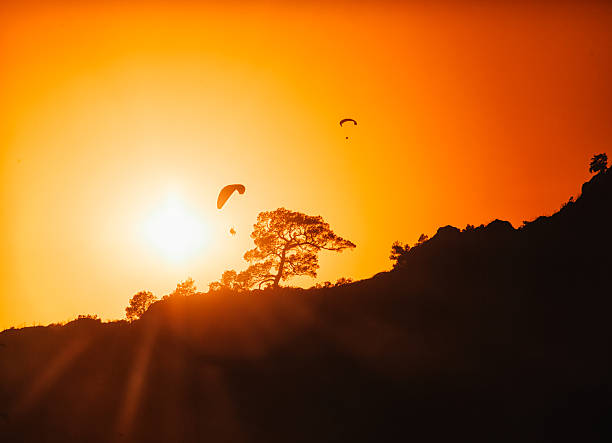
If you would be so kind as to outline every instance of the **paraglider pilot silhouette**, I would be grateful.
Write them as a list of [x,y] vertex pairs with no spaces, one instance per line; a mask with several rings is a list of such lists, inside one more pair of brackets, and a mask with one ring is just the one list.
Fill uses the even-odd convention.
[[[352,122],[356,127],[357,123],[354,119],[348,118],[344,118],[346,119],[342,119],[339,124],[340,124],[341,128],[345,123],[349,122]],[[344,138],[348,139],[349,137],[347,136]]]
[[[222,208],[233,193],[237,191],[240,194],[244,194],[245,190],[245,186],[241,184],[231,184],[233,185],[228,185],[222,188],[218,196],[217,203],[217,208],[222,210]],[[236,236],[236,231],[233,226],[229,231],[232,236]]]

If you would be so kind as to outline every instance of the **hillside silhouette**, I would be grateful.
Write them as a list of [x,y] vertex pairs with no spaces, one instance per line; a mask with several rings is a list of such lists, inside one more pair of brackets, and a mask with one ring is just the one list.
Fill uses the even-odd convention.
[[82,318],[65,325],[11,329],[0,333],[0,441],[320,442],[359,441],[485,441],[506,442],[612,441],[612,378],[611,356],[612,172],[602,170],[583,186],[581,195],[552,216],[541,217],[517,229],[501,220],[463,230],[448,226],[399,256],[394,269],[368,279],[336,287],[305,290],[284,288],[239,293],[223,290],[196,296],[171,298],[153,304],[139,321],[103,323],[94,318]]

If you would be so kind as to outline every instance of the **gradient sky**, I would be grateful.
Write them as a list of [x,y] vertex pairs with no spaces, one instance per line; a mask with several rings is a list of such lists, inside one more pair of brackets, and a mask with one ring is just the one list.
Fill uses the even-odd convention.
[[[357,244],[357,249],[340,254],[321,253],[320,281],[342,277],[365,278],[390,267],[388,253],[394,239],[414,243],[421,233],[434,234],[438,226],[480,224],[500,217],[514,224],[556,211],[588,178],[588,162],[593,153],[612,152],[612,2],[438,2],[313,2],[294,7],[273,2],[198,3],[194,2],[2,2],[0,7],[0,168],[1,174],[0,327],[67,320],[85,312],[120,319],[131,295],[146,288],[161,297],[190,275],[203,290],[226,269],[244,269],[243,254],[252,244],[249,234],[258,212],[283,207],[324,217],[336,232]],[[198,233],[183,232],[184,250],[168,251],[154,234],[172,207],[185,216]],[[222,212],[214,207],[218,190],[227,183],[244,183],[248,192],[232,198]],[[357,128],[339,128],[338,121],[346,116],[358,120]],[[227,232],[232,225],[239,232],[234,238]],[[309,287],[314,279],[294,281]]]

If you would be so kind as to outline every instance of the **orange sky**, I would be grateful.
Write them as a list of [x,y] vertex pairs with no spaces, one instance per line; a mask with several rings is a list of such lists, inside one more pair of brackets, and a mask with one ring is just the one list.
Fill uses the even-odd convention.
[[[321,254],[320,279],[365,278],[390,267],[387,254],[394,239],[413,243],[422,232],[432,235],[440,225],[464,226],[502,218],[515,224],[555,211],[588,177],[588,160],[595,153],[612,151],[612,4],[604,2],[506,2],[440,2],[426,6],[416,2],[305,3],[297,7],[261,1],[220,5],[192,2],[113,3],[109,2],[3,2],[0,8],[0,162],[1,178],[0,327],[66,320],[82,313],[95,313],[105,318],[121,318],[130,296],[145,288],[160,296],[191,275],[202,290],[225,269],[246,267],[240,257],[252,244],[248,235],[258,212],[281,207],[324,216],[337,233],[357,243],[357,249],[337,255]],[[169,254],[146,231],[168,205],[178,205],[200,231],[185,253]],[[232,199],[223,212],[215,209],[216,194],[224,184],[245,183],[247,193]],[[358,127],[341,129],[337,122],[344,117],[356,118]],[[229,226],[236,226],[237,237],[228,235]]]

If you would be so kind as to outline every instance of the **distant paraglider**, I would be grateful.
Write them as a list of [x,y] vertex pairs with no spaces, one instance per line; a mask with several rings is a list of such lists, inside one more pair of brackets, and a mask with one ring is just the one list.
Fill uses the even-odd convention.
[[245,190],[245,186],[241,184],[231,184],[233,185],[228,185],[222,188],[218,196],[217,203],[217,209],[221,209],[232,194],[236,191],[240,194],[244,194]]
[[230,228],[229,232],[232,236],[236,235],[236,231],[233,227],[231,228]]
[[[341,128],[345,123],[349,122],[352,122],[356,127],[357,123],[356,120],[349,118],[344,118],[346,119],[342,119],[339,124],[340,124]],[[348,136],[344,137],[347,139],[348,139]]]
[[349,122],[353,122],[355,126],[356,124],[357,126],[357,122],[353,119],[347,118],[344,119],[342,119],[339,124],[340,124],[341,128],[342,127],[344,123]]

